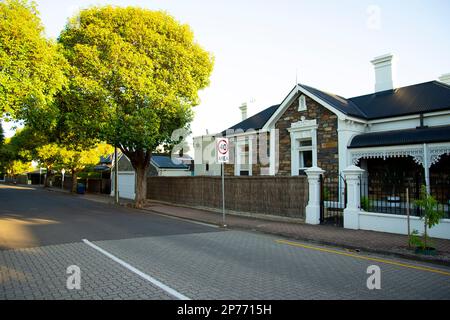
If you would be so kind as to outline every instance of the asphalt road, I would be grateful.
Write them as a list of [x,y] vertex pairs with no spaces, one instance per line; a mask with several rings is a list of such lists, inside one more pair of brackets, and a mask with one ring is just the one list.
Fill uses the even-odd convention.
[[84,200],[78,196],[35,188],[19,186],[10,186],[0,185],[0,249],[13,249],[42,246],[66,243],[78,242],[82,239],[97,240],[108,240],[152,236],[162,236],[206,232],[217,232],[217,230],[199,225],[165,218],[160,216],[147,214],[137,210],[91,201]]
[[[177,298],[202,299],[444,299],[450,299],[450,268],[416,263],[374,255],[366,255],[249,232],[225,230],[139,211],[86,200],[79,197],[37,189],[0,185],[0,299],[173,299]],[[74,265],[81,270],[81,289],[67,289],[67,267]],[[380,289],[369,290],[367,286],[368,267],[374,265],[380,268]]]

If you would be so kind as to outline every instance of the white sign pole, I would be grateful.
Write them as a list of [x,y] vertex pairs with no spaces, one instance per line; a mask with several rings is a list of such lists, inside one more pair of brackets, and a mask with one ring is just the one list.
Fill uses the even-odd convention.
[[222,202],[223,220],[223,226],[226,227],[225,207],[225,198],[224,185],[225,187],[224,180],[224,163],[222,163],[222,196]]
[[223,223],[223,227],[226,227],[225,200],[225,193],[224,189],[225,185],[224,180],[224,168],[225,170],[224,164],[229,162],[229,142],[227,138],[218,138],[216,139],[216,143],[217,159],[219,163],[221,163],[222,186],[222,201]]
[[63,169],[61,170],[62,176],[61,185],[61,189],[64,189],[64,181],[65,169]]

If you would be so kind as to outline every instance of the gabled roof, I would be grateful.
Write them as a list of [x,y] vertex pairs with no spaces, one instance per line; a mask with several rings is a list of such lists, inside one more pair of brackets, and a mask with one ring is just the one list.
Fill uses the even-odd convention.
[[450,110],[450,86],[437,81],[423,83],[386,91],[352,98],[348,99],[364,112],[368,120],[401,116],[447,110]]
[[103,164],[111,164],[113,159],[113,155],[115,154],[111,154],[106,156],[101,156],[100,158],[100,162],[98,163]]
[[450,86],[437,81],[428,82],[370,94],[346,99],[342,97],[313,88],[306,85],[300,85],[308,91],[325,101],[344,114],[367,120],[371,120],[433,112],[437,111],[450,110]]
[[274,105],[244,120],[222,132],[222,135],[225,135],[228,131],[243,130],[244,132],[250,129],[258,130],[262,128],[266,122],[267,122],[277,109],[280,105]]
[[95,171],[105,171],[110,170],[110,166],[104,164],[100,164],[93,167],[94,172]]
[[[150,162],[156,167],[160,169],[182,169],[184,170],[189,169],[189,166],[185,164],[181,163],[177,164],[173,162],[170,155],[166,154],[157,153],[153,153]],[[119,162],[123,155],[126,159],[126,161],[130,161],[128,158],[124,153],[120,152],[118,158]],[[112,162],[112,167],[114,167],[114,162]],[[183,160],[180,157],[179,161]],[[187,155],[185,155],[185,157],[190,157]],[[113,155],[111,155],[111,158],[113,158]]]
[[[426,113],[441,111],[450,110],[450,86],[437,81],[427,82],[376,93],[350,98],[349,99],[302,84],[297,85],[299,90],[310,93],[313,99],[321,100],[331,108],[337,110],[345,115],[367,120],[372,120]],[[277,111],[278,107],[286,104],[286,98],[281,105],[274,105],[247,119],[229,128],[228,130],[236,130],[241,129],[245,131],[251,128],[257,130],[263,128],[264,126]],[[291,91],[290,97],[296,92]],[[222,134],[227,133],[224,130]]]
[[376,132],[357,135],[353,138],[348,148],[358,148],[369,147],[386,146],[401,145],[416,144],[429,143],[446,142],[450,141],[450,124],[449,126],[427,127],[420,127],[413,129],[407,129],[382,132]]
[[338,110],[345,114],[350,116],[354,116],[360,118],[367,118],[366,114],[354,103],[349,99],[344,98],[340,96],[330,93],[319,90],[309,86],[302,84],[298,84],[300,86],[326,102]]
[[174,163],[171,158],[170,155],[157,154],[153,154],[151,160],[152,163],[157,167],[161,169],[186,169],[190,168],[186,165],[182,163],[178,164]]

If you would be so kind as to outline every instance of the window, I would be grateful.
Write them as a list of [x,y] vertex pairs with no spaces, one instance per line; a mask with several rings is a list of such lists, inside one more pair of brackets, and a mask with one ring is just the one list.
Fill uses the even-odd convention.
[[247,143],[239,145],[239,155],[240,159],[239,163],[240,167],[239,169],[240,175],[248,175],[249,167],[249,147]]
[[312,167],[312,150],[310,151],[300,151],[299,158],[299,168],[301,169],[308,168]]
[[305,169],[312,167],[317,166],[317,129],[318,127],[316,119],[310,120],[306,120],[304,116],[302,116],[300,121],[291,124],[291,128],[288,129],[291,139],[291,176],[304,175]]
[[302,94],[299,98],[299,106],[298,111],[305,111],[307,110],[306,97],[303,95]]
[[303,175],[304,174],[304,170],[313,166],[312,141],[311,139],[298,139],[297,142],[299,155],[298,156],[298,161],[299,175]]
[[298,146],[299,148],[306,147],[312,147],[312,140],[308,139],[309,140],[298,140]]
[[251,141],[246,139],[244,140],[238,141],[236,145],[236,162],[235,175],[240,176],[248,176],[252,175],[251,155]]

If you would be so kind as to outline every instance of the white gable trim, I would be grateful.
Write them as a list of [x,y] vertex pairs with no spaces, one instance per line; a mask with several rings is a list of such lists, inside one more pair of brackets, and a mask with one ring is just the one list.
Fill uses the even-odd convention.
[[337,115],[339,119],[344,120],[348,119],[353,121],[363,123],[367,122],[364,120],[346,115],[315,95],[303,87],[298,85],[294,87],[275,112],[272,116],[266,123],[262,129],[266,130],[274,128],[275,124],[281,117],[299,92],[305,95],[314,100],[333,113]]
[[[124,155],[125,157],[128,161],[130,161],[128,157],[118,148],[118,152],[116,153],[118,153],[117,162],[119,162]],[[111,167],[111,171],[115,171],[112,169],[115,167],[115,163],[116,163],[114,158],[114,154],[113,152]]]

